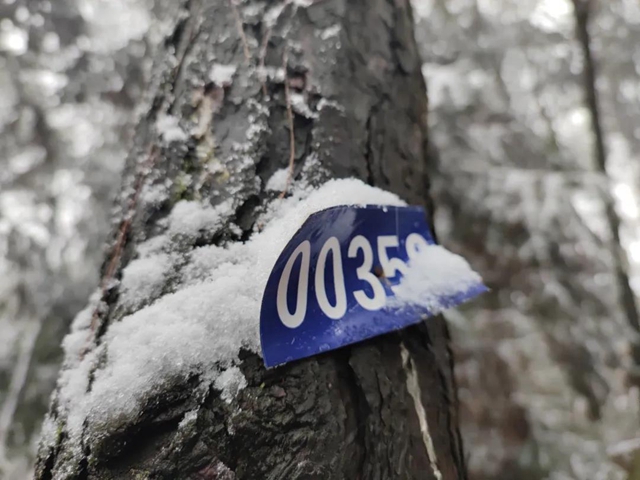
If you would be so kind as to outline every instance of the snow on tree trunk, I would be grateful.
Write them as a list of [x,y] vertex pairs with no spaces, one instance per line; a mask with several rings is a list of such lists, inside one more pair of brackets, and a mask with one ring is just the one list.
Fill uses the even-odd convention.
[[[175,25],[157,54],[146,112],[135,134],[135,145],[127,163],[114,234],[102,271],[102,286],[76,320],[64,344],[66,357],[44,429],[35,478],[378,479],[466,478],[459,435],[447,327],[441,318],[360,344],[267,371],[257,353],[255,291],[272,249],[264,238],[282,241],[273,230],[300,213],[300,202],[332,203],[354,195],[392,196],[352,180],[313,190],[331,178],[354,177],[430,209],[426,168],[426,101],[409,2],[398,0],[357,1],[205,2],[190,0],[176,7]],[[287,185],[289,161],[295,166],[290,198],[277,198]]]

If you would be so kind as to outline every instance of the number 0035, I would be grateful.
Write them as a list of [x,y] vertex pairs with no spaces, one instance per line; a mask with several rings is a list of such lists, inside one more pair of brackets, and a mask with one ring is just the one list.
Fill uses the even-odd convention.
[[[342,318],[347,311],[348,297],[343,266],[342,254],[339,241],[336,237],[330,237],[323,245],[318,256],[314,278],[310,279],[311,244],[307,239],[299,244],[288,259],[278,283],[277,298],[277,312],[283,324],[290,328],[297,328],[304,321],[307,309],[309,292],[309,282],[313,280],[318,304],[325,315],[334,320]],[[362,251],[362,264],[356,268],[356,277],[370,286],[370,294],[361,289],[350,292],[361,307],[367,310],[374,311],[383,308],[386,303],[386,291],[380,279],[372,272],[373,268],[374,255],[371,243],[365,236],[357,235],[350,241],[347,251],[348,258],[357,258]],[[390,257],[387,250],[400,247],[398,236],[392,235],[377,236],[377,253],[385,278],[392,279],[398,274],[406,274],[407,266],[400,258]],[[298,257],[301,259],[294,311],[289,310],[287,299],[291,274]],[[423,236],[417,233],[412,233],[407,238],[405,244],[409,261],[428,243]],[[334,297],[333,305],[328,297],[325,282],[325,270],[329,261],[332,262]]]

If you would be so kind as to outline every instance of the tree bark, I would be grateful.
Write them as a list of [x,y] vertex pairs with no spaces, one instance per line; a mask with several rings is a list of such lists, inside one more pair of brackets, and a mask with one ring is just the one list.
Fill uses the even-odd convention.
[[[124,267],[138,255],[139,244],[162,233],[173,205],[180,199],[198,199],[216,205],[231,200],[235,213],[224,218],[221,228],[173,246],[184,253],[198,246],[246,240],[257,227],[256,219],[266,204],[278,195],[263,187],[274,172],[288,165],[291,150],[287,100],[294,95],[305,103],[292,102],[296,178],[316,185],[332,177],[357,177],[433,210],[428,195],[426,132],[427,103],[409,3],[403,0],[327,0],[262,3],[248,0],[241,3],[182,1],[175,26],[156,59],[147,112],[141,121],[125,171],[117,224],[102,274],[102,286],[89,325],[74,325],[74,332],[85,330],[89,340],[81,353],[68,348],[62,374],[85,367],[88,388],[105,358],[90,364],[91,352],[99,348],[110,327],[135,310],[122,303],[117,281]],[[81,438],[69,434],[70,414],[59,390],[53,399],[36,469],[36,478],[271,479],[466,479],[457,421],[455,389],[447,325],[440,317],[402,331],[267,371],[256,353],[243,351],[241,369],[248,384],[229,405],[202,374],[162,387],[140,412],[113,425],[95,424],[90,416],[83,419]],[[163,113],[178,117],[190,138],[167,145],[154,125]],[[213,78],[209,73],[213,63],[235,66],[232,82]],[[171,183],[170,194],[159,203],[142,192]]]

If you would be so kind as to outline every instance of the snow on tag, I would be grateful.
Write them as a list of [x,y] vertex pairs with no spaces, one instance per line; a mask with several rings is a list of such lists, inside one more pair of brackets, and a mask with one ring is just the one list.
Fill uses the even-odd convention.
[[463,258],[435,244],[422,207],[379,206],[337,206],[312,214],[296,233],[281,253],[269,277],[263,296],[260,317],[260,336],[265,366],[271,367],[357,342],[420,322],[424,318],[460,304],[487,290],[480,277]]

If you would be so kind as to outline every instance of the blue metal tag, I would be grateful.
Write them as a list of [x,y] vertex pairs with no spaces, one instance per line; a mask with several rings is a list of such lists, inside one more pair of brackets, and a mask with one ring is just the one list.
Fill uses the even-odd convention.
[[[423,207],[370,206],[340,206],[327,209],[311,215],[283,250],[268,279],[262,302],[260,318],[260,335],[265,366],[270,367],[337,348],[414,324],[433,313],[424,307],[393,306],[394,292],[404,273],[411,253],[422,246],[435,244]],[[486,290],[482,283],[478,283],[438,298],[440,304],[449,307],[457,305]]]

